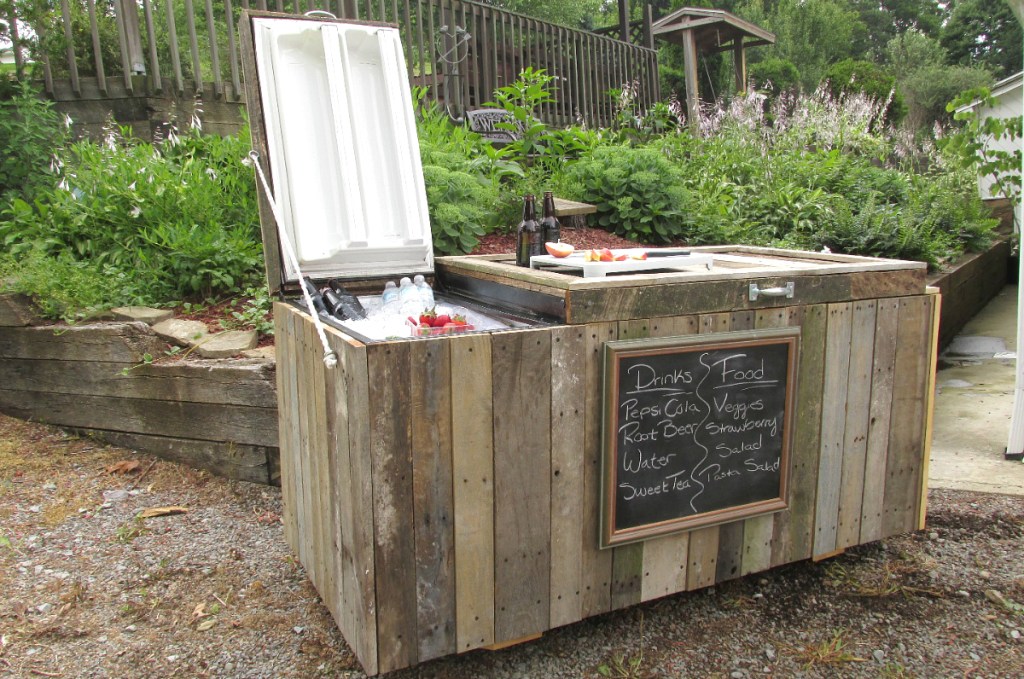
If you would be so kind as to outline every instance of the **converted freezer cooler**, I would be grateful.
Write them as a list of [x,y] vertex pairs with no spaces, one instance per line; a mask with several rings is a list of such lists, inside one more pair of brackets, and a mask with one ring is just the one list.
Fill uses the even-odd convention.
[[[253,140],[303,271],[319,281],[337,277],[372,296],[399,274],[431,274],[444,301],[472,307],[504,327],[442,337],[373,339],[340,323],[328,326],[324,335],[339,364],[326,368],[316,328],[304,308],[288,300],[275,304],[282,491],[286,536],[367,674],[387,672],[445,655],[521,641],[590,616],[807,558],[816,558],[922,526],[939,296],[926,289],[924,264],[738,246],[694,249],[702,263],[688,268],[590,278],[569,267],[518,268],[512,256],[433,257],[404,59],[395,28],[247,12],[241,23]],[[298,274],[283,262],[271,206],[260,192],[269,284],[294,300]]]

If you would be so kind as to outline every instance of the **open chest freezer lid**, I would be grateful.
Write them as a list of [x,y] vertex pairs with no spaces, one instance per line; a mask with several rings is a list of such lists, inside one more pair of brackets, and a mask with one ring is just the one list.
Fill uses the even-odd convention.
[[[250,13],[242,18],[243,34],[251,30],[252,60],[245,60],[255,73],[246,75],[247,82],[258,85],[248,92],[254,145],[270,181],[283,223],[282,227],[293,246],[302,272],[314,278],[360,278],[433,271],[433,249],[412,99],[398,29],[387,25]],[[261,205],[261,217],[271,288],[297,283],[299,273],[281,256],[273,215]]]

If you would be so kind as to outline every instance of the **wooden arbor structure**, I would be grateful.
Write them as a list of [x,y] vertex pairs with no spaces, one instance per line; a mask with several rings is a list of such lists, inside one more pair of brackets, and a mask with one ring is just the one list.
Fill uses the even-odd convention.
[[743,90],[746,86],[745,47],[774,44],[776,35],[725,11],[713,9],[683,7],[654,22],[652,28],[653,36],[682,45],[684,50],[687,114],[691,125],[697,124],[699,108],[699,98],[697,74],[697,56],[701,53],[714,53],[729,50],[733,51],[736,90]]

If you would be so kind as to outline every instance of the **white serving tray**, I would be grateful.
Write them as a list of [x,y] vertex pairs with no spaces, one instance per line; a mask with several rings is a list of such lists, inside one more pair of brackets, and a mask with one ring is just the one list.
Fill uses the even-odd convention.
[[[397,27],[285,17],[257,17],[252,20],[254,56],[262,115],[254,124],[263,124],[266,134],[266,158],[260,158],[272,179],[274,196],[281,209],[283,229],[294,246],[303,273],[314,278],[359,278],[433,272],[433,247],[414,114],[403,51]],[[284,262],[284,283],[297,281],[298,275],[289,262]]]
[[[592,261],[585,261],[583,251],[561,258],[550,255],[533,256],[530,260],[531,268],[550,267],[550,266],[571,269],[580,269],[584,278],[603,277],[610,273],[637,272],[668,269],[680,269],[696,266],[702,266],[711,271],[713,264],[713,257],[708,254],[695,254],[651,257],[641,260],[629,258],[625,260],[608,262]],[[616,251],[628,253],[631,251]]]

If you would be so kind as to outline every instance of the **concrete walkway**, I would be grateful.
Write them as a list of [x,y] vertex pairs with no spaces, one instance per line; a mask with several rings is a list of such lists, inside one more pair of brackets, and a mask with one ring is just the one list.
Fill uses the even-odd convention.
[[1008,286],[969,322],[940,357],[936,382],[937,388],[932,446],[929,470],[929,487],[948,488],[1019,495],[1024,496],[1024,464],[1004,459],[1015,385],[1017,286]]

